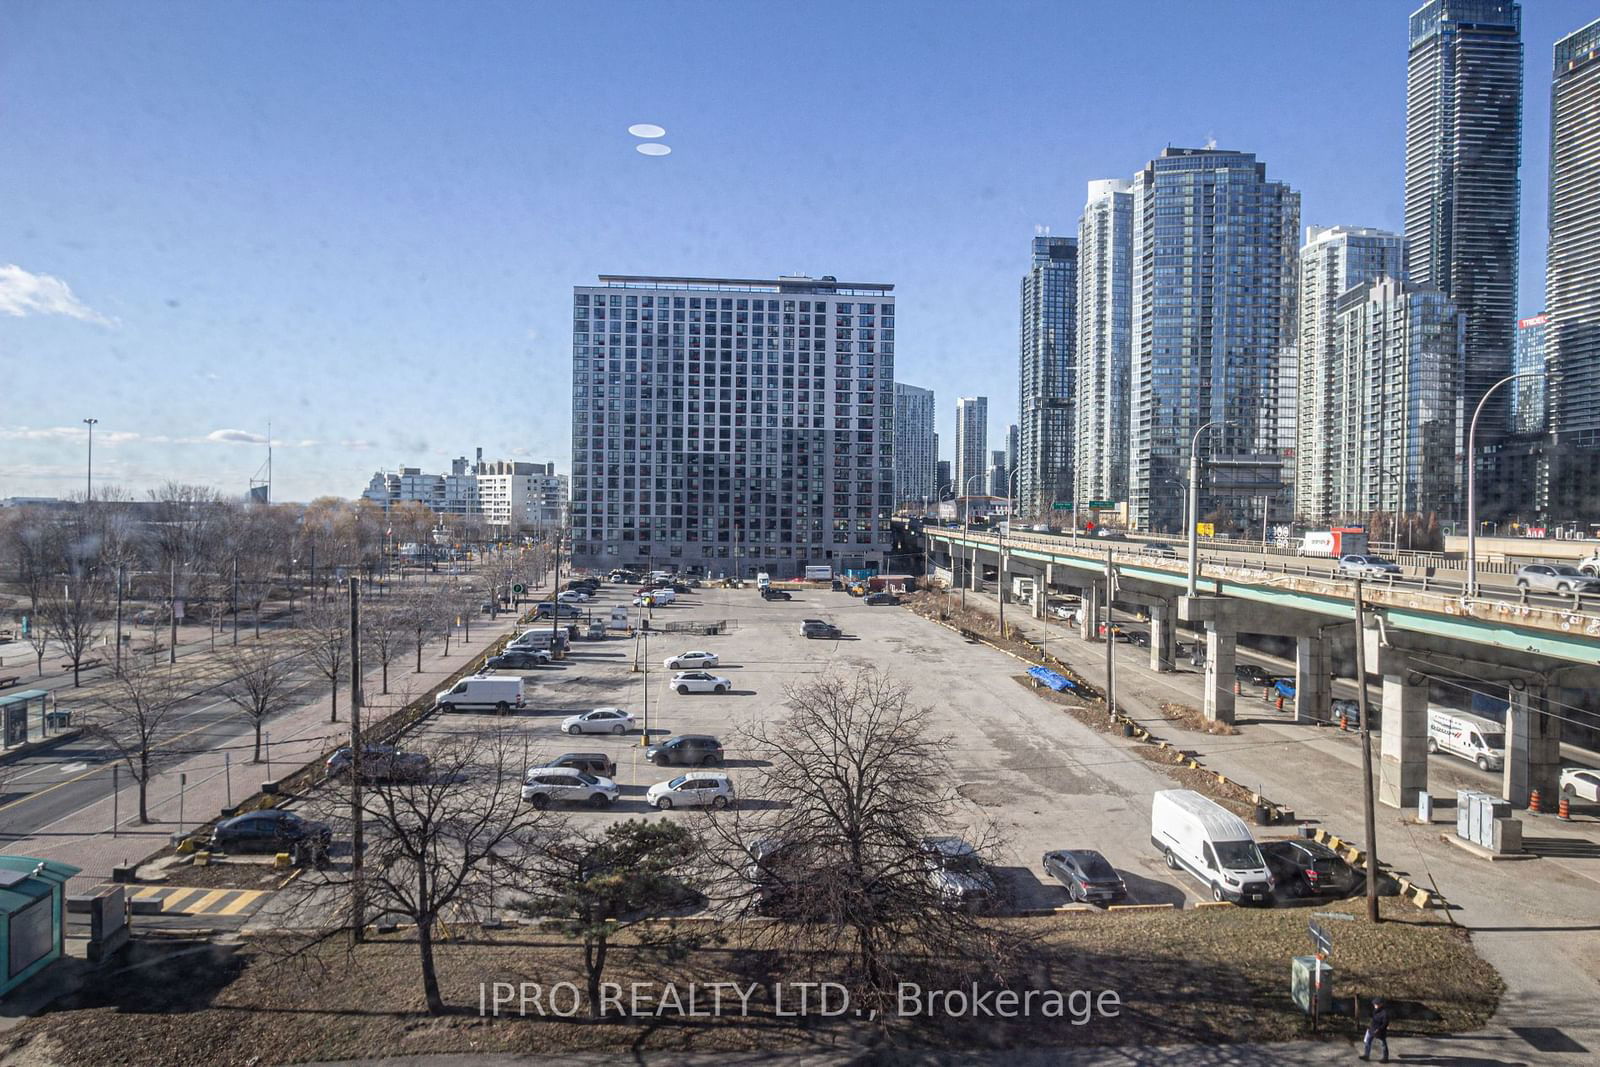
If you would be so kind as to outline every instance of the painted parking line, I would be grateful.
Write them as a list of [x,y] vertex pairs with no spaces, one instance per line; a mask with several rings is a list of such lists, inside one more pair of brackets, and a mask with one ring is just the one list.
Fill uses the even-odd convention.
[[212,889],[165,886],[146,886],[133,891],[130,898],[134,900],[157,900],[161,902],[163,914],[188,915],[235,916],[251,912],[263,902],[269,891],[240,889]]

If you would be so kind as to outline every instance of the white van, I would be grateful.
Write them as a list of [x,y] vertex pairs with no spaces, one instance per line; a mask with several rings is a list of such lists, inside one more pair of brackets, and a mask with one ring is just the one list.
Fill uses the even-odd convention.
[[763,571],[758,573],[756,583],[759,591],[768,588],[771,584],[771,580],[770,576],[767,572]]
[[1502,726],[1469,714],[1440,709],[1430,708],[1428,714],[1428,730],[1427,749],[1429,753],[1445,752],[1476,763],[1482,771],[1500,771],[1504,765],[1505,734]]
[[1151,842],[1161,852],[1169,869],[1183,869],[1207,885],[1214,900],[1258,904],[1270,904],[1273,879],[1244,820],[1199,793],[1188,790],[1163,790],[1153,794]]
[[491,709],[501,714],[525,707],[524,680],[522,676],[494,676],[477,675],[460,680],[453,687],[436,694],[436,703],[445,713],[476,708]]

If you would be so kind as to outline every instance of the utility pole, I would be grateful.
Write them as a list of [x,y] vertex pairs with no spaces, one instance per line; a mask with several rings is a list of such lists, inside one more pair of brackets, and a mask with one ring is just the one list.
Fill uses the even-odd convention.
[[1115,592],[1115,574],[1113,560],[1113,547],[1107,546],[1106,580],[1106,612],[1105,617],[1107,697],[1108,712],[1114,715],[1116,711],[1114,664],[1113,602]]
[[554,557],[552,573],[551,591],[552,655],[555,651],[555,639],[557,631],[561,604],[557,595],[559,587],[559,560],[561,532],[559,528],[555,529],[554,545]]
[[93,428],[99,420],[95,418],[86,418],[82,420],[88,427],[88,442],[85,503],[92,501],[92,450]]
[[361,710],[363,701],[360,644],[359,576],[348,578],[350,623],[351,785],[352,854],[352,888],[350,940],[352,944],[360,943],[364,937],[363,839]]
[[176,589],[176,562],[170,560],[169,593],[169,664],[175,664],[177,640]]
[[1371,923],[1379,922],[1375,819],[1370,724],[1367,694],[1362,580],[1358,576],[1354,583],[1355,637],[1355,658],[1358,707],[1362,748],[1364,828],[1367,860],[1366,865],[1366,892],[1367,916]]
[[239,572],[237,555],[234,556],[233,563],[232,601],[232,611],[233,615],[231,631],[232,635],[232,644],[237,646],[238,640],[238,633],[239,611],[238,607],[239,593]]
[[115,670],[120,676],[122,637],[122,613],[124,574],[124,564],[119,563],[117,570],[115,633]]

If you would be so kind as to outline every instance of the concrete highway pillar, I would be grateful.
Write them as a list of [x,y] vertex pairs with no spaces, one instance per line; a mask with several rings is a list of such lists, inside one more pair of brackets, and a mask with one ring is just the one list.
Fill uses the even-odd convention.
[[1178,602],[1179,618],[1192,625],[1203,623],[1206,654],[1204,685],[1204,714],[1207,720],[1232,723],[1235,718],[1234,672],[1237,627],[1234,601],[1226,597],[1212,596],[1181,596]]
[[1379,771],[1378,800],[1388,806],[1403,809],[1415,807],[1419,792],[1428,786],[1427,741],[1427,715],[1428,685],[1426,677],[1411,670],[1408,656],[1392,650],[1377,650],[1377,630],[1366,633],[1369,645],[1378,655],[1368,657],[1370,663],[1375,663],[1382,677],[1382,724]]
[[1176,617],[1175,604],[1169,600],[1162,600],[1151,605],[1149,609],[1150,621],[1150,669],[1160,672],[1172,672],[1175,668],[1175,654],[1176,642],[1175,625]]
[[1297,637],[1295,679],[1296,697],[1295,704],[1296,722],[1328,721],[1331,715],[1331,642],[1329,638],[1319,635]]
[[1036,577],[1031,612],[1032,617],[1037,620],[1043,620],[1045,616],[1045,609],[1048,598],[1049,581],[1048,583],[1049,564],[1047,565],[1045,574]]
[[1236,632],[1228,619],[1208,621],[1205,625],[1206,654],[1204,714],[1207,721],[1217,721],[1231,724],[1235,718],[1234,668],[1235,664]]
[[1102,600],[1100,585],[1092,585],[1079,590],[1081,599],[1080,603],[1079,620],[1080,637],[1085,640],[1096,640],[1098,636],[1098,628]]
[[1551,811],[1557,806],[1560,772],[1561,722],[1548,714],[1548,692],[1544,687],[1511,688],[1506,721],[1505,762],[1503,770],[1503,797],[1516,809],[1526,808],[1532,789],[1540,790],[1542,810]]

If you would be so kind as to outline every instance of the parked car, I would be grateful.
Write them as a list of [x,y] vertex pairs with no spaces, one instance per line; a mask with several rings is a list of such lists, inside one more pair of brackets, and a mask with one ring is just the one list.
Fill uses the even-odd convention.
[[[392,744],[363,745],[361,770],[363,781],[417,781],[426,777],[430,766],[430,759],[426,754],[405,752]],[[348,746],[342,746],[327,759],[325,765],[328,775],[336,777],[348,775],[352,767],[352,749]]]
[[697,693],[727,693],[732,687],[731,680],[702,671],[684,671],[675,675],[670,682],[670,687],[680,694]]
[[1336,568],[1340,574],[1351,576],[1368,577],[1380,577],[1388,575],[1400,575],[1404,572],[1399,565],[1375,555],[1347,554],[1340,557]]
[[1562,770],[1560,781],[1560,787],[1562,794],[1571,800],[1579,800],[1600,803],[1600,771],[1586,768],[1570,767]]
[[730,806],[736,799],[733,783],[725,773],[698,771],[685,774],[668,781],[655,784],[647,791],[646,802],[658,810],[667,810],[677,807],[709,807],[720,809]]
[[1343,717],[1348,726],[1352,728],[1359,728],[1361,720],[1359,701],[1349,698],[1336,698],[1331,703],[1331,709],[1332,720],[1337,723]]
[[773,601],[791,601],[793,598],[791,593],[785,590],[776,589],[769,586],[764,588],[760,589],[760,595],[764,600]]
[[1437,708],[1430,708],[1428,712],[1427,751],[1431,754],[1444,752],[1475,763],[1482,771],[1500,771],[1504,767],[1506,736],[1501,725],[1473,715]]
[[664,661],[664,668],[672,670],[683,670],[707,667],[714,667],[719,665],[719,657],[714,653],[706,651],[688,651],[668,658]]
[[1178,553],[1170,544],[1156,542],[1142,544],[1140,551],[1144,555],[1165,558],[1178,558]]
[[324,849],[331,842],[332,830],[326,823],[307,820],[292,812],[280,809],[267,809],[250,812],[221,820],[215,824],[211,837],[211,846],[214,850],[237,852],[275,852],[286,851],[302,841],[318,841]]
[[892,592],[883,591],[871,593],[865,596],[864,603],[870,606],[891,606],[900,604],[900,598]]
[[1183,869],[1207,886],[1215,901],[1263,904],[1270,902],[1274,879],[1246,824],[1238,816],[1198,793],[1190,790],[1175,789],[1158,791],[1153,794],[1151,840],[1170,869]]
[[1349,895],[1358,881],[1356,872],[1344,859],[1327,846],[1311,840],[1297,838],[1263,842],[1258,846],[1275,880],[1277,890],[1296,897],[1325,896],[1341,898]]
[[809,639],[837,639],[842,637],[842,632],[836,625],[818,620],[808,620],[802,624],[802,635]]
[[492,710],[500,714],[507,714],[514,708],[520,709],[525,706],[524,678],[487,675],[475,675],[459,681],[450,689],[437,692],[434,703],[446,714],[459,710],[477,708]]
[[1051,851],[1044,854],[1042,863],[1045,872],[1056,879],[1067,888],[1071,900],[1088,903],[1110,904],[1123,900],[1127,895],[1126,883],[1099,851],[1084,849]]
[[[1112,624],[1113,642],[1131,642],[1131,637],[1129,631],[1119,624]],[[1102,622],[1097,628],[1097,634],[1100,639],[1104,639],[1106,635],[1106,625]]]
[[690,585],[680,581],[671,583],[670,588],[674,594],[686,594],[690,592]]
[[723,745],[714,736],[693,734],[675,736],[647,747],[645,753],[646,759],[659,766],[677,765],[696,766],[721,766],[724,761]]
[[601,733],[622,734],[634,729],[634,717],[624,709],[613,707],[603,707],[565,718],[560,728],[568,734]]
[[1564,593],[1578,592],[1587,593],[1600,591],[1600,578],[1586,576],[1575,566],[1560,564],[1532,564],[1519,567],[1516,576],[1516,584],[1519,589],[1534,591]]
[[920,843],[919,848],[928,878],[946,905],[954,907],[981,908],[992,904],[996,894],[994,877],[973,846],[960,837],[925,837]]
[[553,660],[548,650],[529,648],[525,649],[508,650],[487,660],[486,667],[493,669],[531,669],[550,664]]
[[557,600],[564,603],[584,603],[591,599],[589,594],[585,592],[577,590],[569,590],[558,594]]
[[536,617],[548,619],[553,616],[559,618],[581,618],[583,613],[576,605],[566,602],[554,603],[550,601],[541,601],[536,610]]
[[570,767],[547,766],[528,769],[521,790],[521,799],[541,809],[553,802],[581,803],[596,808],[605,808],[614,802],[619,792],[617,784],[613,780]]
[[1132,630],[1128,632],[1128,640],[1136,646],[1148,648],[1150,644],[1150,635],[1147,631],[1141,630]]
[[1272,675],[1264,669],[1254,664],[1235,664],[1234,671],[1236,679],[1254,686],[1265,687],[1272,683]]
[[549,761],[545,766],[554,767],[567,767],[585,772],[598,777],[615,779],[616,773],[616,763],[604,753],[590,752],[572,752],[560,755]]

